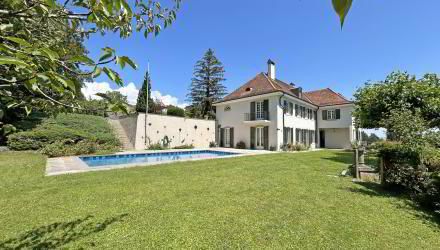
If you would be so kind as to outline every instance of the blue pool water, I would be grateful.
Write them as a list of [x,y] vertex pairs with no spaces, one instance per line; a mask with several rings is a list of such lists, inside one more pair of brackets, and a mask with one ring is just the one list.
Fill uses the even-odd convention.
[[149,153],[141,154],[128,154],[114,155],[94,156],[80,157],[80,159],[86,163],[90,167],[102,167],[110,165],[131,164],[140,163],[138,164],[147,163],[151,163],[165,161],[174,161],[186,159],[205,159],[221,157],[222,156],[237,155],[237,153],[226,152],[206,150],[199,150],[195,151],[168,152]]

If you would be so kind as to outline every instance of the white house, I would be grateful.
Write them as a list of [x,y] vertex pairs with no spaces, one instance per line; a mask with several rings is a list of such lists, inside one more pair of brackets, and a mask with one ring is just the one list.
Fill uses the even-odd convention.
[[217,124],[217,143],[222,147],[235,147],[238,142],[243,141],[248,149],[280,150],[284,144],[303,144],[311,147],[330,148],[351,148],[351,142],[359,136],[355,129],[352,115],[354,104],[341,95],[328,88],[309,92],[303,92],[301,87],[297,87],[292,83],[288,84],[276,78],[275,62],[268,60],[268,73],[259,73],[252,79],[225,97],[220,101],[215,103]]

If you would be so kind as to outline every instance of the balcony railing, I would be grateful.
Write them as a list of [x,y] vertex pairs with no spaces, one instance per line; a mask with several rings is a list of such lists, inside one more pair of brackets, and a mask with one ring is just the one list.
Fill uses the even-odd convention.
[[245,121],[254,121],[265,120],[269,120],[269,112],[256,112],[252,113],[245,113],[244,116]]

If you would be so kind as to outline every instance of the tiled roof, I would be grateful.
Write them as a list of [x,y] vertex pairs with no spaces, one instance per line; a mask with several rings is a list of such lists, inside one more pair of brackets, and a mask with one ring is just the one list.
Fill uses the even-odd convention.
[[289,95],[318,106],[326,106],[333,105],[348,104],[352,102],[348,100],[340,94],[333,91],[329,88],[315,91],[305,92],[302,95],[298,96],[299,89],[293,84],[288,84],[278,79],[272,79],[268,77],[265,73],[260,73],[252,79],[225,97],[217,103],[228,101],[249,97],[265,94],[277,92],[283,92]]
[[293,85],[288,84],[278,79],[274,80],[270,78],[264,73],[259,73],[258,75],[222,99],[220,102],[223,102],[238,99],[254,96],[271,93],[278,92],[283,92],[292,96],[302,99],[307,102],[311,102],[308,98],[304,97],[298,97],[298,88]]
[[327,89],[315,90],[317,91],[304,92],[303,95],[307,97],[310,101],[319,106],[324,106],[337,105],[348,104],[353,103],[340,94],[335,92],[329,88],[325,88]]

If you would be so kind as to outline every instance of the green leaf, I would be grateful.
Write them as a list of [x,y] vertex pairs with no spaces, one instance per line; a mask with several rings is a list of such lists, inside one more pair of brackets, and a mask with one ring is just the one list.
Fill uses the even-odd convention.
[[333,7],[335,11],[339,16],[340,17],[341,29],[342,29],[346,17],[350,9],[352,4],[352,0],[332,0]]
[[120,68],[124,68],[126,64],[130,65],[133,69],[137,69],[137,66],[129,57],[125,56],[119,56],[121,57],[117,57],[116,62],[118,64],[122,67]]
[[0,24],[0,31],[4,31],[9,30],[13,28],[13,24],[9,23],[10,24]]
[[53,61],[59,58],[59,57],[58,53],[48,48],[44,48],[40,50],[49,58],[49,59]]
[[31,47],[32,45],[28,42],[21,38],[8,36],[9,37],[3,37],[6,39],[13,42],[25,47]]
[[32,111],[32,107],[28,106],[23,107],[25,108],[26,113],[27,117]]
[[0,65],[14,65],[26,67],[30,67],[30,65],[23,61],[17,58],[5,56],[1,56],[0,54]]
[[84,55],[76,55],[78,56],[74,56],[68,60],[70,61],[68,62],[79,62],[89,65],[93,65],[96,63],[93,60],[88,57]]
[[108,47],[104,48],[101,50],[103,51],[101,56],[99,60],[101,62],[112,57],[113,57],[114,53],[114,50]]
[[100,76],[102,72],[102,68],[98,67],[96,67],[93,72],[92,74],[92,78],[95,78],[99,76],[99,74]]
[[120,86],[124,85],[123,84],[122,79],[120,78],[118,73],[111,69],[107,67],[104,67],[103,70],[110,79]]
[[4,113],[3,109],[0,109],[0,120],[4,117]]

